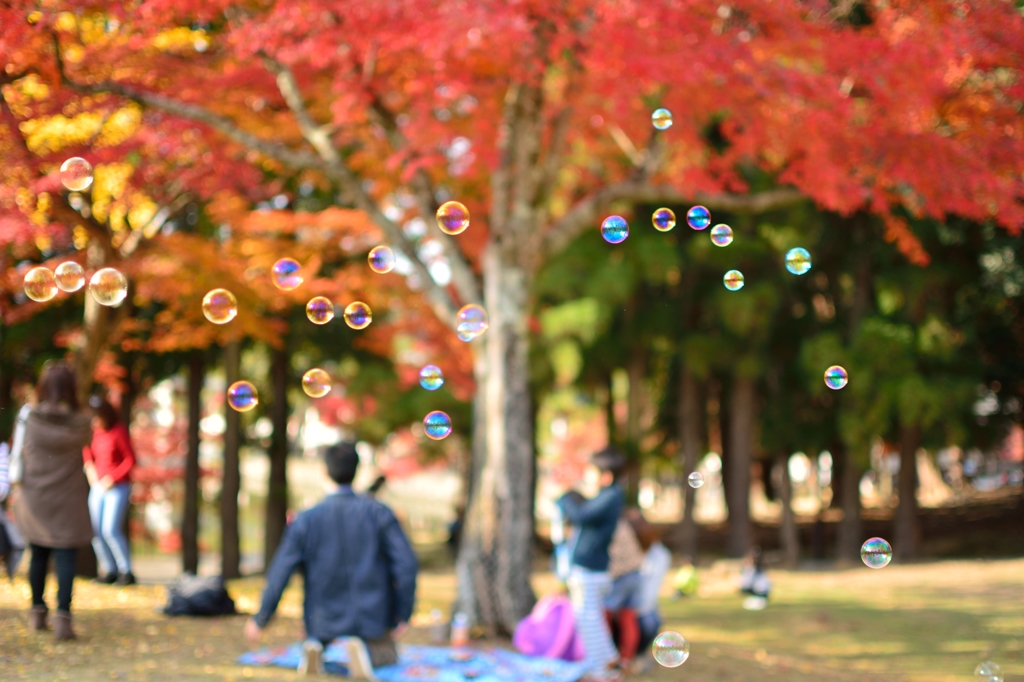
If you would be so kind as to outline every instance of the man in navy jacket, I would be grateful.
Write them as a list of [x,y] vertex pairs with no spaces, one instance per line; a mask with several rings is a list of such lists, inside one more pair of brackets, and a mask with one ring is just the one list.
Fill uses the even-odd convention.
[[317,675],[323,671],[322,646],[337,638],[345,636],[351,677],[373,679],[373,668],[395,663],[397,659],[394,639],[403,633],[413,610],[418,565],[410,544],[393,513],[387,506],[371,498],[355,494],[351,487],[359,461],[354,444],[342,442],[328,448],[325,457],[328,475],[339,487],[314,507],[300,514],[288,528],[268,570],[261,609],[246,625],[245,633],[250,642],[256,642],[272,616],[293,572],[299,570],[304,578],[304,621],[308,639],[304,644],[300,672]]

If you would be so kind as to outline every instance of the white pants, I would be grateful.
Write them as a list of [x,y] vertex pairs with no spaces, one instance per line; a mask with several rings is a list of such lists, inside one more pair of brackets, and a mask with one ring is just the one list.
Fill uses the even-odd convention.
[[609,664],[614,663],[619,657],[604,615],[604,601],[610,590],[611,582],[608,572],[596,572],[573,564],[569,577],[568,584],[574,614],[576,629],[583,642],[585,663],[588,671],[598,673],[607,671]]

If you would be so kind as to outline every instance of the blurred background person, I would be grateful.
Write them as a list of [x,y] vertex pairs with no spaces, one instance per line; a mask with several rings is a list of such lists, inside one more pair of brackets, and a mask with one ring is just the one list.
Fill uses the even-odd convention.
[[36,631],[47,629],[48,608],[43,598],[50,556],[55,558],[58,585],[58,603],[54,626],[55,637],[59,640],[75,639],[70,613],[77,548],[88,544],[92,538],[88,504],[89,486],[83,470],[82,451],[92,437],[89,415],[80,410],[74,373],[63,361],[45,368],[37,386],[37,404],[30,409],[25,420],[17,454],[22,462],[21,483],[15,506],[16,520],[22,534],[32,550],[29,571],[32,600],[30,627]]
[[92,542],[100,567],[100,574],[96,581],[107,584],[130,585],[136,582],[132,570],[129,543],[124,529],[130,498],[132,471],[136,464],[136,459],[127,425],[121,423],[115,408],[108,400],[95,396],[89,401],[93,410],[91,443],[83,450],[84,468],[90,483],[89,508],[94,536]]

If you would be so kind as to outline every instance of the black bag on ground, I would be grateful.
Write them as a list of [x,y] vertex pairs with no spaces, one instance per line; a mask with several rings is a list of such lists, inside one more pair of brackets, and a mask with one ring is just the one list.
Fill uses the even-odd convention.
[[183,575],[173,583],[167,585],[168,601],[162,612],[167,615],[184,615],[203,616],[234,615],[238,613],[233,600],[225,589],[223,578],[219,576],[201,577],[190,575]]

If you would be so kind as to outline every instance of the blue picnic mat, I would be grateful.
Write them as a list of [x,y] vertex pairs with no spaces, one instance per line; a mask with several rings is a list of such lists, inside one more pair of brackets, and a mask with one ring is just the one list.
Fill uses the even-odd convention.
[[[500,649],[481,650],[469,649],[458,650],[448,647],[401,645],[399,649],[399,664],[375,670],[376,676],[384,682],[421,682],[425,680],[440,682],[518,682],[526,681],[575,682],[582,676],[585,670],[582,664],[542,658],[536,658]],[[266,648],[242,655],[237,661],[241,665],[272,666],[296,669],[300,661],[301,643],[284,647]],[[336,640],[325,649],[324,658],[327,672],[340,675],[347,675],[347,655],[342,644]]]

